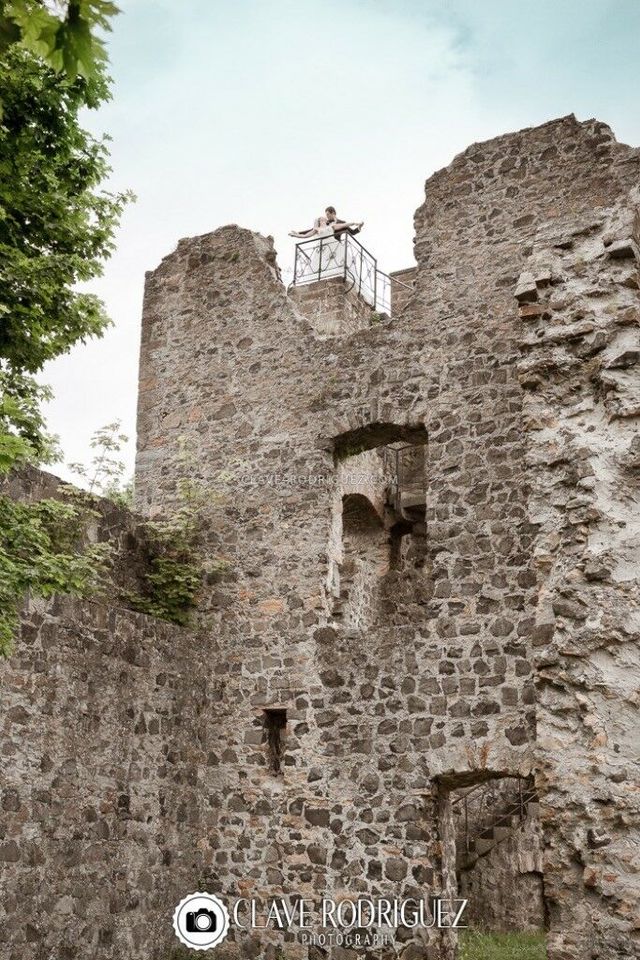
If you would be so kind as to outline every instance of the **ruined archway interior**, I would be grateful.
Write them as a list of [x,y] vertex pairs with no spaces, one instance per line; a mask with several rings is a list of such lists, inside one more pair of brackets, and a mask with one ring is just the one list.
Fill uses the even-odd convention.
[[330,591],[333,597],[332,615],[350,629],[364,629],[384,614],[384,595],[392,580],[423,562],[426,530],[427,450],[427,433],[423,425],[408,426],[391,423],[370,423],[335,438],[336,484],[331,540],[334,554],[330,568]]
[[466,920],[470,936],[528,934],[533,956],[543,955],[548,923],[548,912],[544,894],[542,828],[538,795],[533,777],[501,772],[493,774],[484,771],[444,777],[440,783],[440,831],[445,841],[443,872],[458,897],[467,901]]
[[342,562],[340,566],[340,593],[333,615],[341,617],[346,627],[364,628],[372,616],[376,601],[376,592],[379,582],[389,569],[389,556],[388,541],[383,522],[370,501],[362,494],[344,494],[342,501]]

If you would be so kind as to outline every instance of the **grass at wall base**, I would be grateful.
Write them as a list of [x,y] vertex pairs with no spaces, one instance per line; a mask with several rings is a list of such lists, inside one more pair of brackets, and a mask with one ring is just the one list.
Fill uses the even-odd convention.
[[546,938],[544,932],[484,933],[480,931],[469,930],[461,933],[458,960],[546,960]]
[[[486,933],[469,930],[461,934],[459,944],[458,960],[546,960],[547,956],[545,943],[546,939],[543,932]],[[188,960],[193,953],[179,946],[169,951],[166,960]],[[287,952],[283,948],[276,956],[276,960],[290,960]]]

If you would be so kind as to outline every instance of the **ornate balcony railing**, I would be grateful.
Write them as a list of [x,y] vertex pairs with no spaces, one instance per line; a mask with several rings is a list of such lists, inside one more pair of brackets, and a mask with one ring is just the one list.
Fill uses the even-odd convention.
[[297,243],[295,249],[293,285],[307,284],[323,279],[341,276],[348,285],[349,290],[353,289],[376,311],[391,315],[392,283],[411,290],[409,285],[390,276],[378,268],[377,261],[369,251],[350,234],[346,232],[341,236],[316,237]]

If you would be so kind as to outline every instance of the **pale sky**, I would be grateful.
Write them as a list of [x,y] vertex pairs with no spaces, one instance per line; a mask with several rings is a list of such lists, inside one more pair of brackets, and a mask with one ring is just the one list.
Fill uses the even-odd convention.
[[[130,471],[133,464],[140,316],[144,277],[182,238],[234,223],[274,236],[280,265],[288,280],[294,246],[287,231],[304,227],[330,203],[344,219],[365,219],[362,240],[386,272],[412,264],[413,213],[422,200],[425,179],[470,144],[573,112],[581,121],[594,116],[610,125],[621,142],[640,145],[640,0],[180,0],[119,0],[122,11],[109,42],[114,101],[85,118],[92,131],[112,136],[113,188],[134,190],[138,200],[126,211],[117,239],[117,251],[92,289],[104,299],[114,325],[101,340],[82,345],[47,367],[43,379],[54,388],[55,398],[48,408],[49,427],[60,437],[66,461],[88,461],[90,433],[117,418],[131,438],[126,457]],[[62,463],[53,472],[69,476]]]

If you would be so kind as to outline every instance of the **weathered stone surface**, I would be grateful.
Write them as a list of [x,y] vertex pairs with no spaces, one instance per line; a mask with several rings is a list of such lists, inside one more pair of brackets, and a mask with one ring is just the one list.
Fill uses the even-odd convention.
[[630,238],[620,239],[615,241],[608,247],[607,252],[610,258],[623,259],[633,258],[640,261],[640,251],[636,238]]
[[[640,666],[639,567],[640,493],[637,480],[640,373],[637,366],[640,334],[634,320],[638,306],[638,289],[610,265],[632,254],[635,244],[621,240],[608,247],[609,259],[592,255],[624,222],[637,221],[639,195],[633,189],[605,207],[597,225],[586,226],[562,256],[554,274],[562,278],[553,286],[554,325],[574,331],[587,322],[597,330],[605,350],[594,363],[589,352],[578,354],[572,337],[563,340],[565,354],[526,395],[531,492],[530,517],[535,514],[540,575],[537,619],[542,623],[552,610],[555,618],[537,662],[537,751],[540,768],[544,892],[551,914],[549,956],[577,960],[585,956],[638,957],[640,945],[631,919],[639,901],[638,876],[628,851],[638,842],[639,797],[624,786],[631,743],[638,740],[638,695],[634,679]],[[551,255],[545,236],[534,240],[532,257]],[[544,340],[549,336],[543,321],[537,321]],[[541,347],[529,346],[532,362]],[[631,325],[619,324],[619,317],[631,317]],[[535,423],[544,421],[544,429],[530,429]]]
[[538,291],[536,282],[533,273],[523,272],[520,276],[516,287],[515,294],[516,299],[522,304],[534,302],[538,299]]
[[[16,704],[2,712],[3,809],[1,818],[0,873],[2,928],[0,955],[4,959],[76,956],[157,957],[159,946],[170,944],[169,909],[211,868],[218,839],[202,780],[209,751],[218,745],[218,736],[198,718],[219,709],[219,681],[206,678],[212,647],[207,651],[184,630],[120,609],[62,598],[26,605],[23,628],[32,634],[28,645],[19,643],[10,661],[2,666],[3,699]],[[11,723],[12,711],[29,707],[27,724]]]

